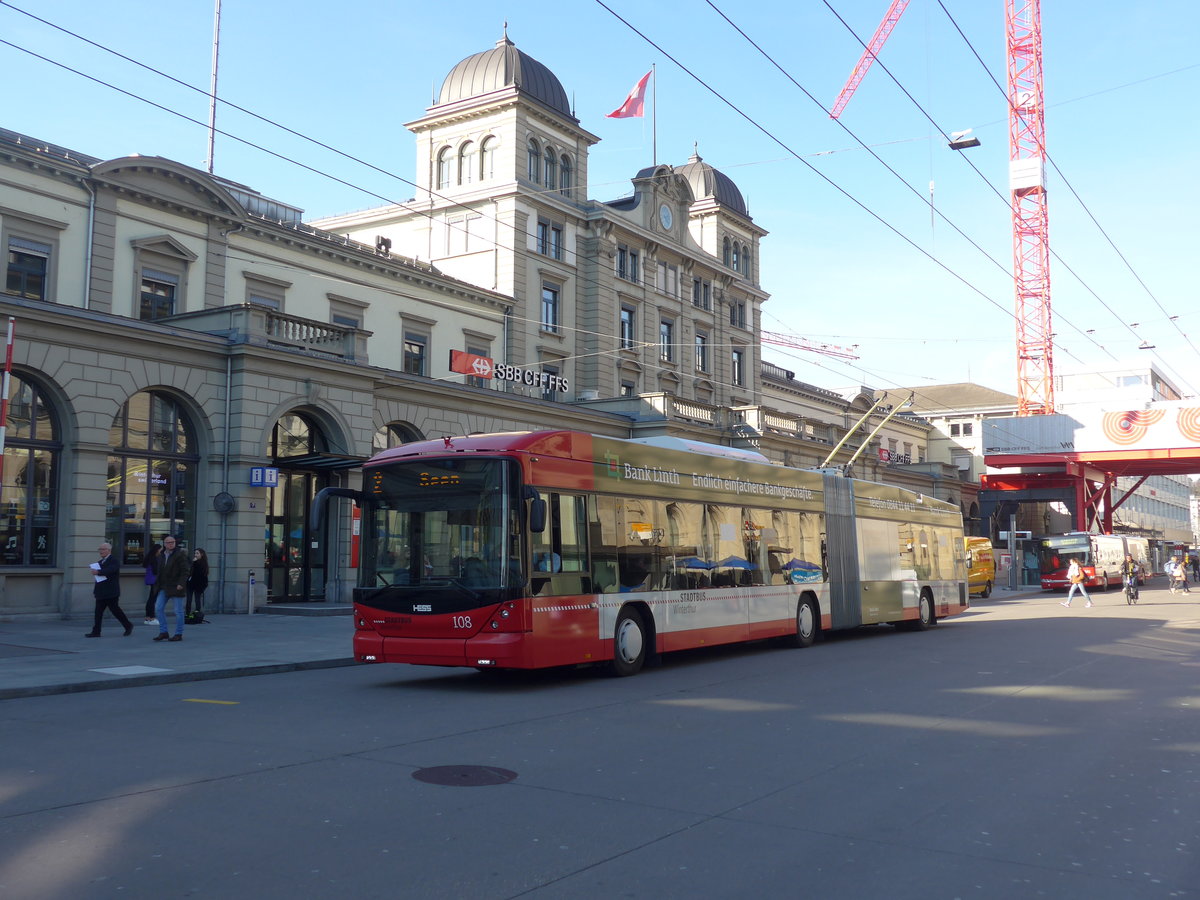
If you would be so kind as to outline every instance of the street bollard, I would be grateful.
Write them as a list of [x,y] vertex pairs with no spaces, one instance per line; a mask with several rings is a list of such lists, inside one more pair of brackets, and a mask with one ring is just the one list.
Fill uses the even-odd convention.
[[254,614],[255,608],[254,599],[255,577],[255,572],[250,569],[248,579],[248,614]]

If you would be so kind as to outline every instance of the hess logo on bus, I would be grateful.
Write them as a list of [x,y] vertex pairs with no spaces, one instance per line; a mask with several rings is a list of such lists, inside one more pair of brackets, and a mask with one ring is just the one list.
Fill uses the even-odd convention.
[[443,474],[437,474],[426,472],[421,472],[418,477],[417,481],[417,485],[421,487],[427,487],[457,485],[461,483],[460,475],[451,473]]

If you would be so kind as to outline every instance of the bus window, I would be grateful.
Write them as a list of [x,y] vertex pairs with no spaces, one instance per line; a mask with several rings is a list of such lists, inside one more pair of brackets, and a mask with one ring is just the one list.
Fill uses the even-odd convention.
[[553,493],[546,498],[548,518],[546,530],[530,534],[532,569],[531,573],[532,591],[535,595],[576,594],[590,590],[587,544],[587,500],[585,496]]

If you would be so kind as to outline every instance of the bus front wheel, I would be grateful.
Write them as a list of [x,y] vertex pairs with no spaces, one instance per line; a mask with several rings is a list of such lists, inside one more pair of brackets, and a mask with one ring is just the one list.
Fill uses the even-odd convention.
[[640,613],[636,609],[625,607],[619,612],[614,631],[614,639],[612,671],[618,676],[628,676],[636,674],[642,669],[646,656],[645,627]]
[[932,594],[927,588],[920,593],[918,610],[919,614],[917,619],[911,623],[914,630],[922,631],[927,630],[936,624]]
[[800,648],[810,647],[815,643],[820,627],[820,620],[815,603],[812,597],[806,595],[798,600],[796,616],[796,633],[793,639],[794,646]]

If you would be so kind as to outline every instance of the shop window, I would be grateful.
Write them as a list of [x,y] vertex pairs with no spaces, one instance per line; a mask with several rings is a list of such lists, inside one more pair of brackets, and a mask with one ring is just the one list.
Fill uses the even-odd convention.
[[195,528],[194,515],[198,458],[193,427],[176,399],[165,393],[146,391],[132,396],[115,418],[110,431],[110,453],[108,460],[105,539],[112,543],[124,565],[140,565],[147,547],[169,533],[175,535],[183,547],[191,546]]
[[14,374],[10,377],[7,427],[3,458],[3,483],[0,489],[0,566],[46,566],[54,564],[56,555],[55,539],[57,520],[57,474],[61,450],[55,416],[45,396],[34,383]]

